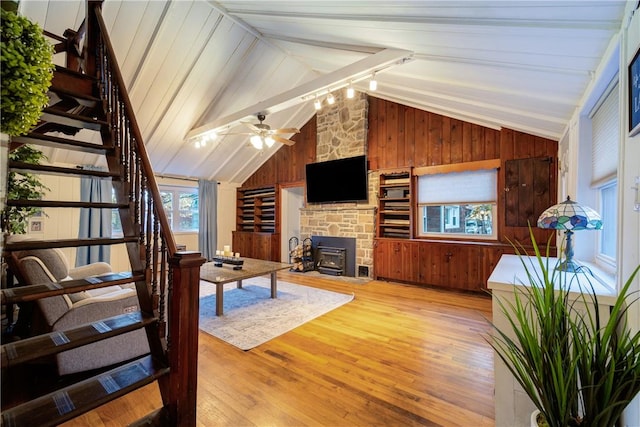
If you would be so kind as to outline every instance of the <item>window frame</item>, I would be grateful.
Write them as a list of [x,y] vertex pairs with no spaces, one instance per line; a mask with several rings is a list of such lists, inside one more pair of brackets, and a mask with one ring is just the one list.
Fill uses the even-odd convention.
[[158,188],[160,194],[165,193],[172,193],[172,210],[171,215],[168,215],[171,229],[174,234],[188,234],[199,233],[199,227],[194,229],[181,229],[180,226],[180,205],[179,207],[180,194],[192,194],[196,196],[197,203],[199,204],[199,191],[197,187],[170,185],[159,185]]
[[[416,203],[413,208],[416,216],[416,237],[421,238],[453,238],[461,240],[481,240],[498,241],[498,193],[497,189],[498,177],[498,169],[499,165],[492,161],[482,161],[480,162],[472,162],[465,164],[461,164],[433,167],[416,168],[415,175],[417,175],[416,186]],[[449,173],[461,173],[485,172],[490,171],[495,175],[494,177],[496,188],[492,189],[492,195],[495,200],[481,201],[472,201],[464,200],[439,202],[435,201],[421,202],[420,191],[420,185],[421,181],[435,175],[443,176]],[[462,232],[455,233],[439,232],[429,232],[424,229],[425,208],[428,206],[441,206],[444,215],[447,206],[457,206],[460,210],[467,205],[491,205],[491,234],[473,234]],[[459,225],[464,231],[466,224],[466,218],[459,212],[458,221]],[[446,230],[444,218],[442,228]]]
[[[613,179],[595,188],[597,192],[598,206],[598,211],[603,218],[604,227],[600,232],[597,239],[595,259],[595,263],[601,268],[611,274],[615,274],[617,267],[618,251],[617,242],[618,220],[619,191],[617,179]],[[605,215],[603,191],[613,188],[615,188],[614,192],[615,196],[613,203],[615,217],[613,221]],[[603,239],[607,236],[613,239],[615,254],[614,258],[602,252],[603,246]],[[606,232],[611,229],[612,222],[615,227],[611,235]],[[607,223],[610,226],[607,228]]]

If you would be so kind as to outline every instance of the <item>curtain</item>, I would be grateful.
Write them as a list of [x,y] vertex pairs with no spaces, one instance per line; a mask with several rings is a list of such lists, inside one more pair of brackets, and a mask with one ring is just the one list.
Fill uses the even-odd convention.
[[199,250],[204,258],[211,260],[215,254],[217,245],[217,181],[198,180],[199,233],[198,236]]
[[[112,232],[112,228],[111,221],[112,213],[111,209],[86,208],[81,208],[80,217],[78,239],[91,238],[111,238]],[[111,202],[112,198],[112,185],[110,180],[90,177],[81,177],[80,197],[82,202]],[[100,261],[110,263],[110,245],[103,245],[99,246],[79,247],[76,252],[76,267]],[[103,170],[105,169],[91,166],[83,166],[83,169]]]

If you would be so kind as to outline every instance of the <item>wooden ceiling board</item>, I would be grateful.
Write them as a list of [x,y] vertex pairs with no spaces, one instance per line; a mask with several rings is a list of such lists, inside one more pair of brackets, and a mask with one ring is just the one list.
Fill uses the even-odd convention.
[[151,126],[150,125],[160,120],[163,113],[181,89],[184,82],[193,72],[195,64],[202,58],[202,52],[213,31],[217,26],[219,14],[206,16],[195,9],[190,12],[204,18],[202,20],[189,16],[184,24],[194,23],[179,30],[179,34],[184,35],[193,41],[189,45],[185,46],[177,40],[173,46],[167,48],[163,62],[153,80],[152,84],[147,92],[141,105],[140,118],[146,132]]
[[[114,29],[119,35],[121,42],[114,46],[120,67],[124,78],[128,88],[133,86],[138,76],[139,71],[151,46],[154,42],[158,28],[162,23],[167,5],[163,2],[148,1],[137,26],[132,27],[121,25],[117,22],[114,23]],[[139,10],[133,9],[129,13],[130,3],[137,3],[125,1],[120,13],[128,15],[135,15]]]

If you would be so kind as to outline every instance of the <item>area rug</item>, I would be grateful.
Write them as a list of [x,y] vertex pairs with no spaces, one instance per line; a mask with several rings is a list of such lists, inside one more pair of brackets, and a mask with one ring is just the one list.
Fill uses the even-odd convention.
[[270,299],[270,280],[267,276],[243,280],[243,288],[239,289],[232,283],[226,285],[224,293],[224,315],[215,316],[216,301],[214,284],[202,281],[200,287],[200,303],[199,326],[202,331],[221,339],[243,350],[248,350],[287,332],[311,320],[335,309],[349,302],[354,298],[354,294],[345,294],[294,284],[278,280],[277,299]]

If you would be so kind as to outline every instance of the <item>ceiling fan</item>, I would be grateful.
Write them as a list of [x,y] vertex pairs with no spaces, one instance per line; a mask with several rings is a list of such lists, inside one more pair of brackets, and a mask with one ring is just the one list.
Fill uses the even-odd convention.
[[260,113],[256,115],[259,123],[242,122],[242,124],[250,128],[251,132],[242,132],[237,134],[242,134],[251,135],[250,142],[257,149],[262,149],[264,146],[271,147],[276,141],[286,145],[292,145],[296,142],[280,136],[280,134],[293,134],[301,132],[296,128],[271,129],[269,125],[263,123],[266,117],[264,114]]

